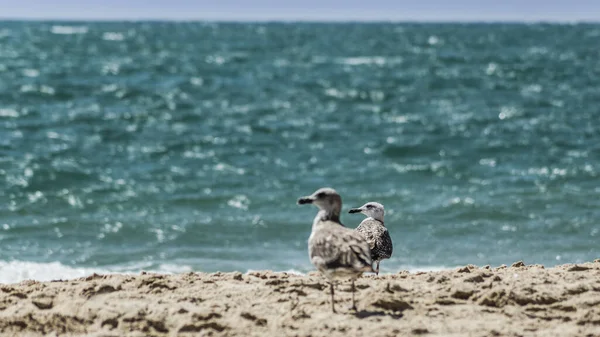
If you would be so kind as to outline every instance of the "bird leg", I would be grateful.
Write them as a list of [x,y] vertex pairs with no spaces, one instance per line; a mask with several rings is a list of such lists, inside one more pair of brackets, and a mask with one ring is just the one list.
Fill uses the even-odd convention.
[[353,278],[351,282],[352,299],[352,310],[357,311],[357,309],[355,303],[355,282]]
[[375,272],[377,276],[379,272],[379,267],[380,261],[377,261],[376,263],[376,267]]
[[336,313],[334,303],[334,286],[333,282],[330,282],[331,301],[331,306],[333,314],[334,313]]

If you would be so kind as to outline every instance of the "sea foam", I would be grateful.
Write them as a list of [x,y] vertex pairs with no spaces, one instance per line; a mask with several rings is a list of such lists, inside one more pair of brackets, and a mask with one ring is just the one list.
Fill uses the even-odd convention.
[[17,283],[26,280],[46,281],[59,280],[67,280],[87,276],[94,273],[101,274],[137,274],[143,271],[167,274],[183,273],[192,271],[191,267],[186,265],[166,264],[162,264],[154,268],[146,264],[136,264],[115,266],[97,267],[77,267],[64,265],[59,262],[54,262],[44,263],[24,261],[0,261],[0,283]]

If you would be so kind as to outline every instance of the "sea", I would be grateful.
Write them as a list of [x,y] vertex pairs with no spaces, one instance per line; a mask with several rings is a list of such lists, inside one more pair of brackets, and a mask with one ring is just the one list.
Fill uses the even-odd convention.
[[468,264],[497,266],[518,261],[549,266],[590,261],[600,256],[600,24],[491,23],[98,22],[4,21],[0,23],[0,282],[65,279],[97,273],[138,273],[144,270],[164,273],[269,270],[304,273],[313,270],[306,249],[316,207],[296,204],[297,199],[325,186],[335,188],[343,198],[342,223],[355,228],[364,217],[347,211],[373,200],[385,205],[385,223],[395,244],[392,258],[381,263],[382,273],[453,268]]

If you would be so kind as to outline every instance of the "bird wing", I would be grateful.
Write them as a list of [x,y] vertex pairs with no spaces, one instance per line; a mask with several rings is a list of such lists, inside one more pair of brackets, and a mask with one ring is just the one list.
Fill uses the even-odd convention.
[[323,227],[312,236],[309,241],[309,252],[312,263],[319,269],[348,269],[360,271],[372,271],[372,260],[369,247],[363,236],[353,230],[343,227],[336,223],[330,224],[322,224]]
[[390,258],[393,252],[393,245],[389,232],[386,228],[382,226],[383,228],[376,245],[378,247],[379,247],[378,251],[378,255],[382,258]]
[[373,221],[369,220],[363,220],[356,229],[356,231],[362,235],[366,240],[369,245],[370,250],[374,249],[375,245],[376,238],[374,234],[373,227],[377,227],[372,224]]
[[364,219],[356,229],[356,231],[364,236],[369,245],[373,259],[378,260],[382,258],[390,258],[393,250],[392,241],[387,228],[379,221],[372,219]]

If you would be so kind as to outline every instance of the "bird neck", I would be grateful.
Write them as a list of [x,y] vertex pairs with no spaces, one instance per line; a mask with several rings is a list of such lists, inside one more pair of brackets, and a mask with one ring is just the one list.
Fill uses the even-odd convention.
[[372,217],[371,216],[366,219],[367,220],[374,220],[380,223],[382,224],[380,225],[386,226],[384,225],[384,221],[383,217],[376,217],[378,218]]
[[342,224],[340,222],[339,212],[332,211],[326,210],[319,210],[319,211],[316,216],[313,223],[313,226],[323,221],[330,221]]

